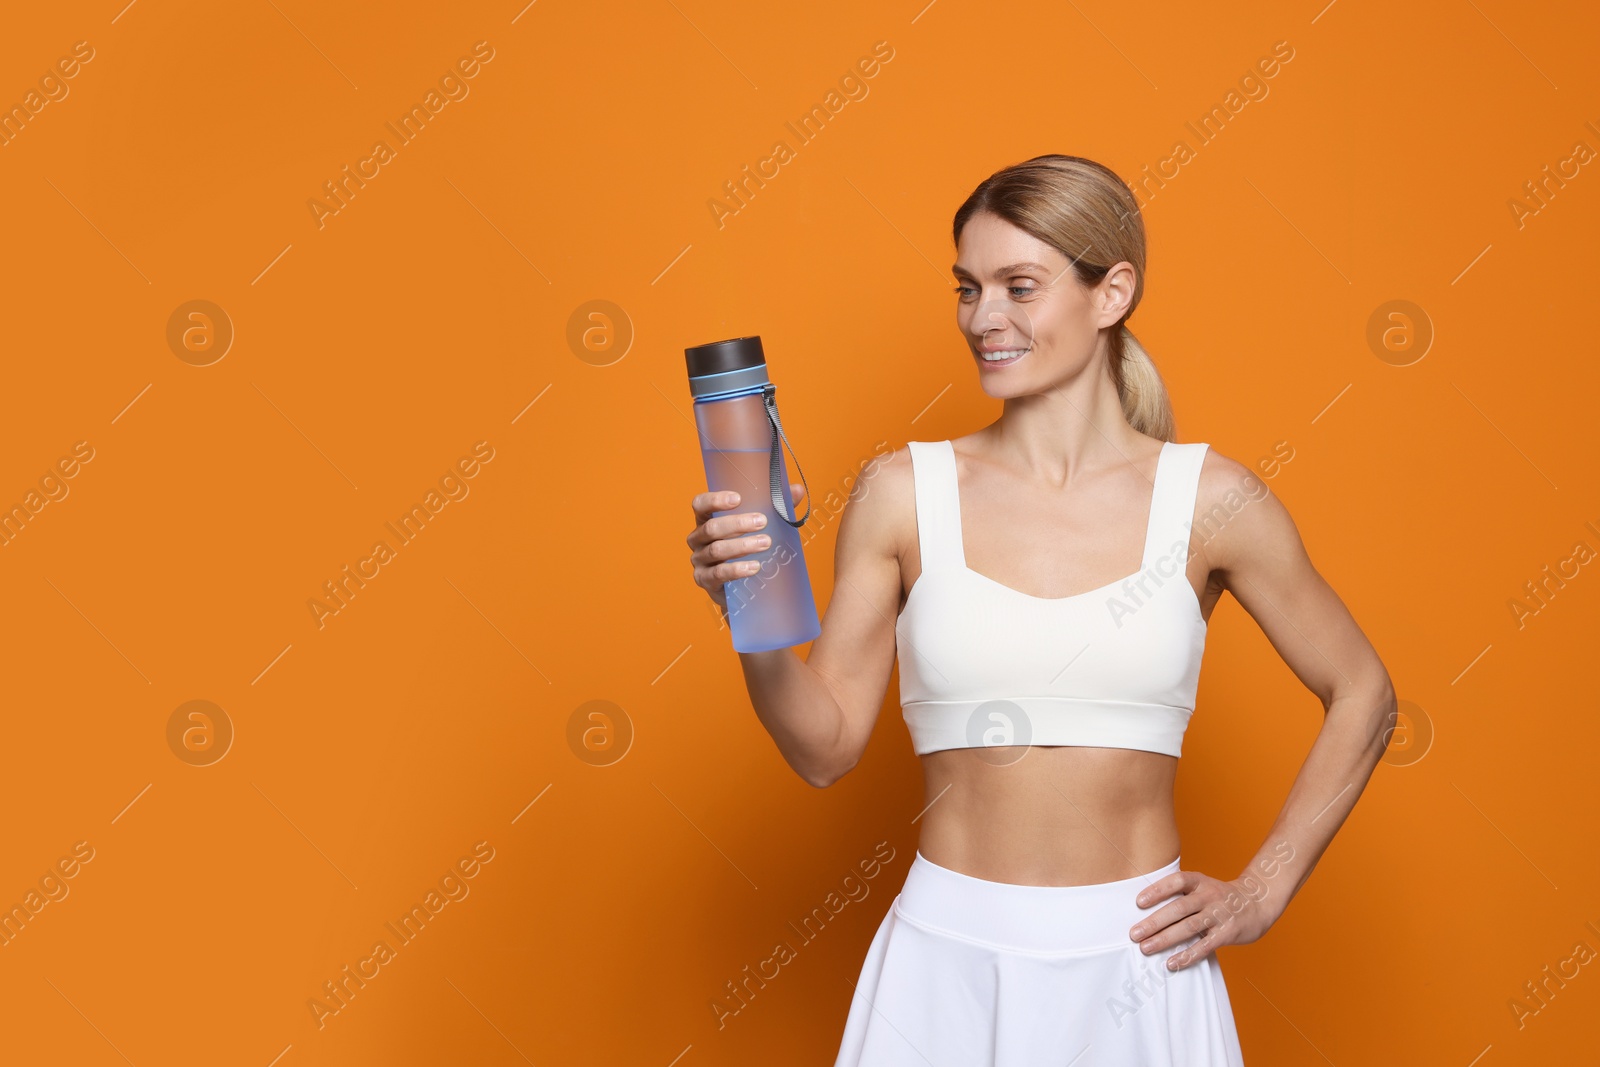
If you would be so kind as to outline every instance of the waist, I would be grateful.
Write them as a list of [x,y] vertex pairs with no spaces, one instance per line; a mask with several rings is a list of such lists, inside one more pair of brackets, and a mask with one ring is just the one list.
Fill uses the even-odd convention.
[[1099,883],[1149,870],[1181,850],[1174,798],[1178,760],[1158,753],[1117,749],[1080,747],[1032,748],[955,749],[922,756],[924,783],[919,848],[932,862],[994,881],[1052,885]]
[[894,907],[900,915],[912,922],[943,934],[1013,951],[1058,954],[1135,947],[1127,931],[1166,900],[1148,909],[1139,909],[1134,900],[1142,889],[1179,868],[1181,856],[1150,872],[1119,880],[1085,885],[1057,886],[1029,886],[981,879],[939,866],[917,851]]

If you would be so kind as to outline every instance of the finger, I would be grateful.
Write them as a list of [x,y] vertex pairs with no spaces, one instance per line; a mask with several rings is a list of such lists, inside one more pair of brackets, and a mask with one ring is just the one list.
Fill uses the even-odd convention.
[[1136,907],[1148,908],[1171,896],[1188,891],[1196,883],[1195,872],[1178,870],[1157,880],[1139,892],[1135,899]]
[[691,504],[697,526],[703,525],[717,511],[727,511],[738,506],[740,501],[740,494],[732,490],[702,492],[692,498]]
[[1179,970],[1193,965],[1201,961],[1224,942],[1219,929],[1214,928],[1198,941],[1169,957],[1166,962],[1167,969],[1173,971]]
[[1168,929],[1172,936],[1161,949],[1186,943],[1181,951],[1188,951],[1200,943],[1196,938],[1207,941],[1212,947],[1233,940],[1233,929],[1229,926],[1230,918],[1214,907],[1199,910]]
[[757,572],[761,565],[759,561],[747,560],[734,560],[703,569],[699,573],[704,575],[711,584],[720,585],[733,580],[749,576]]
[[[766,524],[766,515],[761,512],[745,512],[734,514],[725,514],[703,519],[685,540],[691,548],[696,549],[726,537],[763,530]],[[697,516],[710,513],[697,510]],[[729,490],[727,495],[738,496]],[[714,510],[727,510],[716,506]],[[737,503],[728,505],[734,507]]]
[[1185,918],[1140,942],[1140,951],[1147,956],[1154,956],[1190,941],[1202,933],[1191,926],[1192,918]]
[[790,483],[791,493],[792,499],[796,502],[800,502],[807,494],[806,488],[804,483]]
[[724,538],[713,541],[691,554],[691,559],[698,565],[709,567],[715,565],[763,550],[770,546],[770,537],[764,533],[744,537]]
[[[1193,915],[1200,910],[1200,905],[1191,893],[1177,898],[1139,921],[1130,930],[1130,937],[1135,941],[1142,942],[1155,937]],[[1169,944],[1180,938],[1170,939],[1164,944]],[[1165,946],[1157,944],[1157,948]]]
[[770,536],[765,527],[765,516],[760,513],[746,513],[736,515],[718,516],[698,527],[688,540],[691,550],[691,558],[700,563],[718,562],[738,554],[767,547],[770,543]]

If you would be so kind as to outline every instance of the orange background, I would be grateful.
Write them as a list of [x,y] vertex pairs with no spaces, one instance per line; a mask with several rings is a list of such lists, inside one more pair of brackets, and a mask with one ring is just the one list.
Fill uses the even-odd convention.
[[[838,500],[877,446],[958,436],[996,417],[954,327],[949,220],[974,185],[999,167],[1048,151],[1088,155],[1134,181],[1187,140],[1195,153],[1144,205],[1152,252],[1144,302],[1130,323],[1168,380],[1182,438],[1251,464],[1287,441],[1294,455],[1268,482],[1389,667],[1411,722],[1314,876],[1263,941],[1220,951],[1248,1063],[1535,1064],[1593,1060],[1600,979],[1590,963],[1520,1024],[1508,1003],[1583,943],[1600,951],[1593,666],[1600,578],[1586,565],[1520,627],[1509,603],[1581,542],[1600,550],[1592,303],[1600,181],[1591,162],[1519,221],[1509,202],[1582,143],[1600,149],[1595,14],[1579,5],[1166,5],[809,4],[783,11],[705,0],[608,4],[175,4],[111,1],[11,12],[0,40],[0,101],[20,101],[79,40],[94,54],[0,151],[8,224],[0,504],[20,503],[80,440],[94,453],[0,552],[7,663],[0,902],[20,902],[81,841],[93,855],[0,951],[5,1061],[93,1064],[831,1064],[863,955],[914,854],[921,779],[891,684],[872,744],[855,773],[819,792],[788,770],[749,707],[735,653],[686,562],[690,496],[705,487],[684,374],[684,346],[758,332],[816,505],[806,550],[820,609],[829,600]],[[1218,607],[1178,788],[1186,866],[1233,878],[1261,841],[1319,727],[1319,709],[1233,600]],[[867,87],[720,228],[707,205],[881,40],[894,50]],[[881,843],[894,851],[871,887],[720,1029],[710,1004]],[[307,605],[481,441],[493,452],[422,533],[320,627]],[[494,55],[335,215],[307,207],[481,40]],[[492,859],[334,1015],[307,1006],[482,841]],[[197,699],[217,706],[235,734],[222,759],[195,766],[167,738],[174,711]],[[173,312],[203,298],[236,332],[223,358],[198,367],[167,342]],[[1282,41],[1294,55],[1207,145],[1189,129]],[[568,734],[574,711],[611,701],[630,747],[608,766]],[[1368,342],[1369,323],[1396,299],[1433,343],[1416,363]],[[594,299],[620,308],[611,347],[570,344],[569,320]]]

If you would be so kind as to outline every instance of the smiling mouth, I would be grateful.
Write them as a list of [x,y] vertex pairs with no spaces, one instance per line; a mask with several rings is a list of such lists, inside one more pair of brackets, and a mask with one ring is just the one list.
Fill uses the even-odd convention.
[[999,367],[1006,366],[1016,363],[1030,351],[1031,347],[1026,348],[1004,349],[991,352],[979,352],[984,367]]

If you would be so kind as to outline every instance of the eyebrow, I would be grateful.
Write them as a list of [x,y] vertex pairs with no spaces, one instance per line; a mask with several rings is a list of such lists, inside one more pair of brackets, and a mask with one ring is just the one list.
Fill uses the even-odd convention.
[[[1051,271],[1043,265],[1031,262],[1025,262],[1007,265],[997,269],[993,274],[995,278],[1008,279],[1030,271],[1048,275]],[[976,277],[957,264],[952,266],[952,273],[958,277],[973,278]]]

